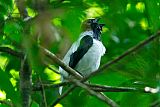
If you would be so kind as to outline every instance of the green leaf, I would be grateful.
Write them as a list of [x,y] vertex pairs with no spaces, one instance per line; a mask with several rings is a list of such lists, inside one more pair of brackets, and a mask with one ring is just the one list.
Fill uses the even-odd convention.
[[66,13],[64,17],[65,17],[64,20],[65,21],[61,24],[69,31],[69,34],[66,36],[70,36],[70,39],[74,41],[79,37],[80,31],[80,27],[81,23],[80,25],[80,19],[76,18],[77,17],[82,17],[83,15],[83,11],[82,13],[81,9],[73,9],[67,12]]
[[1,86],[0,84],[0,89],[5,91],[6,93],[6,97],[7,99],[11,99],[12,100],[14,104],[18,105],[20,102],[19,103],[20,99],[19,101],[19,96],[18,92],[16,92],[10,81],[10,79],[7,73],[3,71],[0,69],[0,82]]
[[32,103],[31,107],[39,107],[39,104],[35,102],[32,102]]
[[21,24],[20,26],[21,22],[7,21],[4,27],[4,31],[6,34],[7,35],[8,35],[10,39],[18,43],[21,43],[22,41],[22,26]]
[[0,4],[4,4],[9,6],[12,5],[12,0],[1,0],[0,3]]
[[13,7],[13,5],[12,0],[6,0],[8,1],[4,0],[1,0],[0,3],[0,7],[1,13],[0,14],[3,15],[7,15],[7,13],[9,13]]
[[145,95],[137,93],[128,93],[124,94],[124,95],[120,102],[120,106],[125,107],[132,107],[134,104],[134,107],[147,107],[151,105],[149,104],[151,99],[149,98],[152,98],[148,95]]
[[6,15],[7,11],[5,7],[4,6],[0,4],[0,8],[1,12],[0,15],[2,16]]
[[160,13],[159,9],[160,11],[160,6],[159,5],[160,1],[158,0],[151,1],[149,0],[145,0],[145,4],[147,9],[149,24],[150,22],[150,27],[151,27],[153,32],[155,32],[160,29],[160,23],[159,18],[160,20]]

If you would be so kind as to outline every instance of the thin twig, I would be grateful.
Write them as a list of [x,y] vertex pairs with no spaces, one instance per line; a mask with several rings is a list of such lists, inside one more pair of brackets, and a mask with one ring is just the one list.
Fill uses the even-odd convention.
[[98,92],[140,92],[149,93],[145,91],[144,88],[140,88],[130,87],[120,87],[110,86],[95,84],[88,84],[89,87],[94,90]]
[[[61,82],[63,83],[51,84],[44,84],[42,83],[44,88],[47,89],[52,88],[56,88],[70,84],[70,82]],[[40,91],[42,88],[40,84],[37,84],[33,85],[33,91]]]
[[57,104],[70,93],[70,92],[77,86],[74,85],[70,86],[68,90],[67,90],[60,96],[54,101],[50,107],[52,107]]
[[2,47],[1,45],[0,50],[0,52],[4,52],[17,57],[22,59],[24,55],[23,54],[22,52],[19,52],[12,49],[8,47]]
[[150,107],[160,107],[160,100],[158,100],[154,101],[153,103],[151,103]]
[[96,92],[88,87],[88,86],[80,82],[80,81],[73,78],[71,79],[70,80],[76,84],[78,86],[86,90],[92,95],[96,97],[102,101],[103,101],[112,107],[119,107],[118,104],[117,104],[112,100],[106,96],[101,92],[99,93],[100,92]]
[[60,74],[60,72],[56,71],[56,70],[49,66],[47,66],[48,68],[49,69],[53,71],[57,74]]
[[47,103],[46,98],[44,87],[40,77],[39,75],[39,81],[41,86],[41,90],[43,101],[43,103],[44,107],[47,107]]
[[[89,88],[97,92],[137,92],[148,93],[152,93],[151,91],[147,91],[146,92],[145,87],[144,88],[132,87],[121,87],[111,86],[103,85],[95,84],[91,84],[85,83]],[[61,82],[63,83],[51,84],[43,84],[44,88],[45,89],[54,88],[58,88],[62,86],[71,85],[71,82]],[[41,86],[40,84],[36,84],[35,86],[34,84],[33,91],[41,91]],[[157,93],[160,92],[160,90],[158,90]],[[157,88],[153,88],[151,89],[155,89]]]

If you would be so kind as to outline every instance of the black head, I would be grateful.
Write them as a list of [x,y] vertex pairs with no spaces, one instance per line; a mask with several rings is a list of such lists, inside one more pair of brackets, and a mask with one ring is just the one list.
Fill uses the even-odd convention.
[[90,23],[90,26],[93,31],[94,34],[93,37],[94,38],[98,40],[100,40],[101,36],[100,38],[102,30],[102,29],[105,24],[100,24],[97,22],[101,19],[100,18],[96,18],[94,19],[90,19],[89,18],[88,23]]

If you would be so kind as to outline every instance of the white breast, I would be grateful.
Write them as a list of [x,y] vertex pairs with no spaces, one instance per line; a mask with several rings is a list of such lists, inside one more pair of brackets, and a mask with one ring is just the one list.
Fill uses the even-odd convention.
[[93,39],[93,44],[92,46],[88,51],[78,63],[76,67],[74,68],[85,76],[98,69],[100,65],[101,56],[103,56],[106,50],[102,43],[100,41]]
[[[106,50],[104,46],[100,41],[93,39],[93,44],[86,54],[83,56],[81,60],[80,60],[75,68],[76,70],[85,75],[88,75],[89,73],[94,71],[98,69],[100,64],[101,56],[103,56],[104,55]],[[80,37],[77,41],[73,43],[71,47],[65,56],[63,60],[64,63],[68,65],[69,65],[70,57],[70,55],[76,51],[79,46],[80,42],[81,39],[86,35],[91,35],[92,37],[93,33],[92,31],[85,31],[87,32],[83,32],[80,36]],[[59,69],[62,74],[66,76],[68,76],[68,73],[66,72],[60,67]]]

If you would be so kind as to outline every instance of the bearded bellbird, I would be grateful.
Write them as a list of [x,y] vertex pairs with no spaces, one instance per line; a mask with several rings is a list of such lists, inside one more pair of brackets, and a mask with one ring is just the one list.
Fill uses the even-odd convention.
[[[101,37],[102,27],[105,25],[103,24],[98,24],[99,18],[91,18],[93,19],[88,19],[83,22],[82,25],[82,30],[83,30],[79,37],[77,41],[73,43],[71,47],[66,54],[63,60],[64,63],[68,65],[72,68],[78,72],[83,76],[85,77],[86,76],[92,72],[98,69],[100,65],[100,61],[102,56],[104,55],[106,50],[104,46],[101,41]],[[64,70],[60,67],[59,69],[61,74],[64,74],[61,76],[61,80],[63,83],[64,79],[63,75],[66,76],[66,77],[70,75]],[[60,87],[59,92],[61,95],[62,91],[62,87]]]

